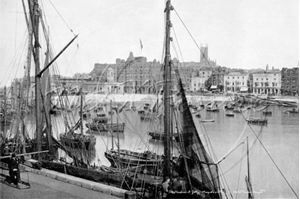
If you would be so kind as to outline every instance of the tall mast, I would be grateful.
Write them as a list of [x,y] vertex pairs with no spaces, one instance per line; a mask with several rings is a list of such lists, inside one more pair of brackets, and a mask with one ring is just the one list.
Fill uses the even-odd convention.
[[247,139],[247,175],[249,175],[245,177],[247,187],[248,193],[248,199],[254,199],[254,197],[252,187],[250,176],[250,166],[249,155],[249,151],[248,136]]
[[7,92],[6,94],[7,90],[5,85],[4,87],[4,105],[3,112],[4,124],[3,122],[4,128],[4,132],[6,132],[6,123],[7,117],[6,119],[7,113]]
[[25,77],[27,78],[25,82],[26,82],[26,85],[24,85],[26,88],[26,99],[25,102],[27,107],[29,103],[29,94],[31,82],[30,74],[31,64],[32,45],[33,36],[33,32],[32,28],[31,21],[28,17],[26,11],[24,0],[22,0],[23,10],[24,10],[25,18],[27,26],[28,32],[28,47],[27,58],[26,73]]
[[112,107],[112,100],[110,100],[110,109],[111,121],[110,130],[112,142],[112,150],[114,150],[113,135],[113,129],[112,131],[113,122]]
[[[31,19],[32,20],[32,24],[35,42],[34,45],[34,51],[33,56],[34,54],[35,70],[35,75],[36,73],[35,80],[35,98],[36,118],[36,138],[37,144],[36,149],[37,151],[41,151],[41,145],[42,131],[40,123],[41,123],[41,105],[40,84],[40,80],[37,76],[38,73],[39,75],[40,69],[40,62],[39,57],[40,49],[39,51],[40,46],[39,41],[39,9],[38,0],[28,0]],[[38,156],[39,158],[39,153]]]
[[164,127],[164,132],[165,136],[164,143],[164,153],[165,157],[164,164],[164,178],[169,177],[171,173],[170,168],[170,159],[171,157],[170,150],[171,122],[170,106],[171,98],[170,100],[171,94],[170,88],[171,78],[171,67],[170,63],[171,59],[170,50],[170,40],[171,42],[170,33],[171,24],[170,17],[170,12],[172,9],[171,2],[172,1],[168,0],[166,2],[165,14],[166,12],[166,19],[165,26],[166,24],[165,53],[164,74]]
[[80,94],[80,100],[81,98],[80,105],[80,121],[81,119],[80,123],[80,128],[82,136],[83,134],[83,96],[81,92]]

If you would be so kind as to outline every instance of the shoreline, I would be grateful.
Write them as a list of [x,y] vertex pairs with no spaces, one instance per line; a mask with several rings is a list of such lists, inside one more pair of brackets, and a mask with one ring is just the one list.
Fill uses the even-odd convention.
[[[110,102],[123,104],[125,106],[126,103],[130,104],[130,106],[134,106],[137,103],[149,103],[153,105],[158,101],[162,101],[162,95],[148,94],[88,94],[84,96],[84,106],[88,106],[95,107],[101,104],[109,104]],[[234,95],[227,96],[223,95],[193,95],[187,94],[187,99],[189,103],[194,104],[192,103],[209,102],[217,101],[220,102],[232,102],[237,97]],[[80,107],[80,96],[71,95],[73,96],[60,96],[60,98],[68,104],[69,108],[74,107]],[[299,98],[294,96],[271,96],[270,99],[274,101],[278,101],[290,103],[295,103],[299,104]],[[253,96],[253,97],[245,99],[256,100],[265,100],[268,98],[265,96]],[[60,101],[57,96],[52,98],[52,103],[58,107],[60,107]]]

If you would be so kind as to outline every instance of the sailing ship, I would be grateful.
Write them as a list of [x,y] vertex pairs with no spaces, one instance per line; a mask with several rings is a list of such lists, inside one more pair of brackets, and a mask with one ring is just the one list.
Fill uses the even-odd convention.
[[[60,140],[55,139],[52,134],[50,110],[51,103],[49,94],[46,90],[44,79],[49,78],[48,69],[51,65],[66,48],[76,39],[77,35],[73,38],[65,48],[55,57],[50,62],[46,62],[44,69],[40,70],[39,49],[40,51],[39,40],[39,23],[40,19],[44,28],[41,10],[39,7],[37,0],[28,0],[28,6],[29,12],[25,8],[25,3],[23,8],[25,13],[29,13],[29,18],[26,14],[26,20],[32,27],[35,43],[38,45],[33,45],[33,40],[29,40],[29,52],[33,52],[33,56],[35,60],[35,67],[36,71],[35,78],[35,108],[36,130],[35,137],[27,142],[32,144],[31,150],[35,152],[29,153],[28,149],[25,153],[20,150],[20,146],[24,148],[25,145],[17,144],[17,148],[10,152],[16,152],[17,156],[34,154],[33,158],[37,159],[37,162],[45,168],[57,171],[82,178],[110,184],[119,187],[123,187],[129,189],[130,185],[128,177],[120,171],[112,170],[108,171],[99,167],[91,167],[89,163],[88,157],[83,158],[82,154],[86,152],[90,154],[91,151],[87,152],[87,147],[89,150],[96,140],[93,135],[84,135],[75,133],[76,129],[80,127],[82,133],[82,113],[78,122],[72,127],[67,124],[67,120],[64,121],[68,130],[67,133],[60,136]],[[55,146],[58,146],[72,161],[66,161],[63,157],[57,158],[56,153]],[[19,118],[23,128],[26,124],[23,117],[19,117]],[[46,59],[50,59],[49,55],[50,53],[48,45],[47,47]],[[23,132],[17,132],[18,138],[25,133]],[[75,150],[79,151],[81,158],[76,155]],[[66,115],[63,111],[61,116],[66,117]],[[41,151],[46,147],[47,151]],[[47,85],[50,85],[49,80]],[[22,144],[23,144],[25,139],[23,139]],[[1,153],[2,151],[2,145],[1,146]]]
[[[163,116],[164,120],[163,124],[164,142],[163,140],[164,148],[163,159],[158,158],[159,156],[148,158],[141,158],[141,153],[134,153],[128,150],[110,150],[105,153],[106,158],[111,162],[112,166],[119,168],[132,167],[132,162],[137,163],[142,160],[141,166],[154,165],[162,168],[161,172],[157,172],[153,176],[153,169],[148,172],[147,168],[143,173],[135,176],[136,181],[141,180],[146,190],[141,191],[142,197],[146,197],[144,193],[148,193],[147,197],[157,198],[163,194],[168,198],[221,198],[221,194],[218,171],[218,166],[210,157],[206,151],[199,136],[186,98],[184,89],[179,74],[178,69],[174,69],[178,82],[178,96],[180,102],[178,106],[177,117],[174,119],[174,104],[173,99],[176,97],[172,94],[171,87],[171,71],[174,66],[170,53],[170,31],[171,25],[170,16],[170,12],[173,8],[170,0],[167,0],[165,9],[166,21],[165,49],[163,78],[164,76],[163,95],[164,112]],[[172,137],[174,133],[178,133],[180,142],[177,146],[179,146],[179,156],[173,156],[171,152],[172,151],[173,141]],[[165,189],[171,183],[176,181],[181,182],[181,190],[173,192]],[[173,126],[176,126],[177,131],[173,131]]]

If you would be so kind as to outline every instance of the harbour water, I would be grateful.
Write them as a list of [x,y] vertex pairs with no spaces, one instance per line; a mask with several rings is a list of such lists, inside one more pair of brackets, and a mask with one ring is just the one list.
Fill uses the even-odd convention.
[[[241,113],[235,113],[233,118],[225,115],[225,111],[221,108],[219,112],[208,112],[205,110],[200,111],[202,119],[214,119],[214,122],[199,122],[199,120],[194,114],[194,120],[199,132],[201,138],[212,158],[217,162],[225,156],[224,160],[220,161],[220,174],[225,178],[221,180],[222,185],[230,189],[234,198],[242,198],[246,197],[245,175],[247,175],[246,138],[248,137],[250,152],[250,175],[254,192],[256,198],[296,198],[290,187],[299,195],[299,114],[284,113],[288,108],[273,105],[263,111],[272,111],[272,116],[266,116],[254,109],[249,109]],[[104,151],[112,148],[112,138],[114,141],[114,148],[116,149],[118,142],[121,149],[126,149],[137,151],[151,150],[157,153],[163,153],[163,142],[151,140],[147,132],[155,129],[162,131],[163,128],[159,119],[155,119],[154,122],[146,121],[141,121],[137,111],[129,110],[125,110],[118,115],[118,122],[125,123],[125,132],[119,134],[119,142],[117,134],[103,133],[96,135],[97,141],[95,148],[95,157],[90,164],[110,166],[110,164],[104,156]],[[52,118],[54,136],[58,137],[60,132],[65,132],[64,122],[61,115]],[[269,119],[267,125],[262,126],[258,125],[248,125],[245,119],[250,117],[256,117]],[[34,127],[34,118],[27,120],[30,127],[26,130],[31,131]],[[77,109],[75,117],[70,120],[76,121],[79,118]],[[113,122],[117,122],[117,117],[115,113],[113,116]],[[138,107],[146,102],[141,102],[134,105]],[[84,126],[84,132],[87,133],[88,129]],[[233,149],[240,142],[244,142]]]

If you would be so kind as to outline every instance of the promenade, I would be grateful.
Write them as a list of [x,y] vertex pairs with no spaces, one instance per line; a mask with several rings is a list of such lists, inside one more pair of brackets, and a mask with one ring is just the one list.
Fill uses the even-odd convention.
[[[1,174],[0,177],[0,198],[7,199],[49,199],[56,198],[65,199],[86,199],[84,198],[93,199],[119,199],[123,197],[112,196],[110,192],[105,192],[92,190],[92,187],[86,187],[86,185],[90,183],[91,185],[95,182],[83,182],[76,185],[67,181],[73,179],[68,176],[63,174],[61,175],[54,172],[50,174],[48,171],[43,171],[43,175],[42,173],[39,174],[31,172],[21,172],[21,180],[30,183],[30,187],[21,184],[19,189],[11,184],[11,185],[4,181],[5,177],[2,175],[8,175],[8,171],[0,169]],[[47,173],[52,176],[46,177],[44,174]],[[58,180],[53,178],[60,176]]]

